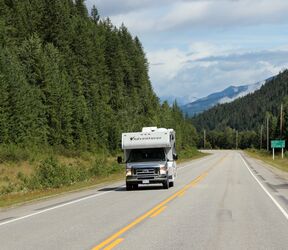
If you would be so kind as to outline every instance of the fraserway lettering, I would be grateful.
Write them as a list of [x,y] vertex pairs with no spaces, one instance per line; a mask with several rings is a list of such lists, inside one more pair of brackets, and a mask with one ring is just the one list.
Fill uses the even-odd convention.
[[159,140],[163,138],[160,137],[130,137],[130,140],[132,141],[135,140],[133,141],[147,140]]

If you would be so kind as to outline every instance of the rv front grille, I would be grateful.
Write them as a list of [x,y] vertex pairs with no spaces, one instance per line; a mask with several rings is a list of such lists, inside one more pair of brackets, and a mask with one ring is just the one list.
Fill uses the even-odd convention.
[[159,168],[137,168],[133,169],[134,171],[134,175],[140,176],[153,175],[158,175],[159,173]]

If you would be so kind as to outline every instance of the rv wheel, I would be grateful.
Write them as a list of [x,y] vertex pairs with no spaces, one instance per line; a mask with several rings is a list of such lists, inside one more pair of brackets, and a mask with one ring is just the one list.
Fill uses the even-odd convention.
[[167,177],[167,179],[163,184],[163,188],[165,189],[169,189],[169,180]]
[[129,191],[133,189],[133,185],[131,184],[126,183],[126,190]]

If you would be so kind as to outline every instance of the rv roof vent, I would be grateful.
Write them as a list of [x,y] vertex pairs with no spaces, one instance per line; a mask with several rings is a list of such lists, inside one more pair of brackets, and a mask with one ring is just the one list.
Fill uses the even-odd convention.
[[142,130],[142,132],[153,132],[158,129],[157,128],[157,127],[143,127]]

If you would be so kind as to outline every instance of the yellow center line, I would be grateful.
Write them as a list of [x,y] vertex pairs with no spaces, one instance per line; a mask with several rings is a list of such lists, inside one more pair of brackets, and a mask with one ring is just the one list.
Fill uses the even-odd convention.
[[226,155],[216,162],[217,163],[200,175],[183,188],[178,191],[163,201],[147,212],[141,216],[136,219],[132,222],[118,231],[96,246],[91,250],[99,250],[101,249],[110,243],[129,230],[157,211],[159,209],[177,197],[183,192],[199,183],[203,178],[207,176],[207,175],[211,170],[214,167],[218,164],[225,158],[226,158]]
[[185,191],[181,192],[179,195],[178,193],[178,197],[182,197],[185,193]]
[[151,218],[155,217],[165,210],[167,207],[168,206],[164,206],[162,207],[150,216]]
[[118,239],[111,243],[111,244],[104,248],[104,250],[110,250],[117,246],[119,244],[125,239],[122,238],[118,238]]

